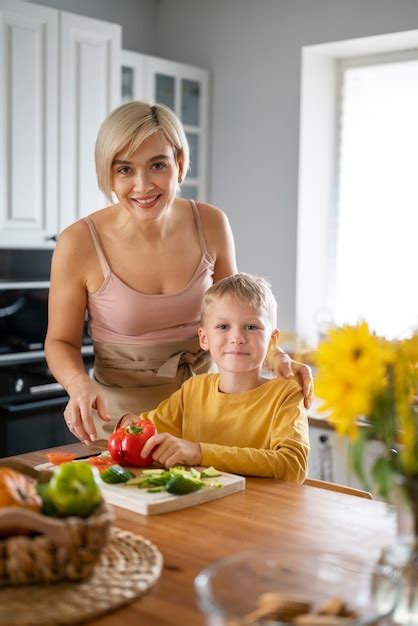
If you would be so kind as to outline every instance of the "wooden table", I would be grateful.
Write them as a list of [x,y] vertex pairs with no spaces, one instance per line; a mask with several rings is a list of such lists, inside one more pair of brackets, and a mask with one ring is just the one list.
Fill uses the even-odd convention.
[[[164,568],[158,584],[143,598],[90,623],[97,626],[119,626],[123,624],[140,624],[144,626],[203,626],[204,619],[196,604],[193,583],[198,572],[214,561],[232,554],[258,547],[278,551],[291,547],[336,552],[348,558],[353,557],[361,561],[376,560],[381,548],[393,539],[395,532],[394,518],[383,503],[310,487],[286,483],[271,479],[248,478],[245,491],[194,507],[157,516],[145,517],[116,507],[116,525],[148,538],[158,546],[164,557]],[[13,457],[33,466],[46,461],[43,451]],[[87,449],[82,443],[60,448],[85,455]],[[92,452],[101,448],[93,446]]]

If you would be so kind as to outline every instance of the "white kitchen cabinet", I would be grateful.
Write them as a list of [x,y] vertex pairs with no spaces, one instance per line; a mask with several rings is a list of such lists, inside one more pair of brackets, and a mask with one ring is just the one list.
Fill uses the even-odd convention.
[[122,101],[143,100],[153,103],[158,102],[169,106],[177,115],[183,123],[189,144],[191,153],[189,172],[182,186],[182,196],[199,200],[208,200],[207,193],[208,115],[208,94],[209,72],[204,69],[151,56],[128,51],[122,51]]
[[121,29],[119,25],[88,18],[73,14],[60,12],[60,88],[59,92],[60,108],[60,182],[59,231],[82,217],[109,204],[97,186],[94,156],[95,141],[100,125],[110,111],[120,103],[120,67]]
[[0,247],[15,248],[35,248],[54,247],[53,238],[66,226],[86,214],[105,205],[106,201],[97,187],[94,163],[94,144],[99,126],[110,110],[120,103],[120,70],[121,26],[15,0],[0,0]]
[[309,431],[310,445],[311,446],[308,467],[308,477],[346,485],[350,484],[349,452],[350,444],[347,437],[339,437],[334,430],[310,425]]
[[121,100],[123,104],[135,100],[143,100],[147,101],[149,98],[149,94],[147,94],[147,87],[145,77],[146,55],[132,51],[122,50],[121,55]]
[[58,101],[57,95],[58,81],[58,11],[36,5],[18,2],[14,0],[0,0],[0,204],[0,247],[23,247],[51,246],[50,237],[57,233],[58,223]]

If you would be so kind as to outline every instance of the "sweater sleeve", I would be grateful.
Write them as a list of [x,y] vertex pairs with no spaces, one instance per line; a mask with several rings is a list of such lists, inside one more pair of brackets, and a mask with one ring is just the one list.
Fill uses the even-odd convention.
[[183,423],[183,414],[184,410],[183,401],[183,386],[167,398],[160,403],[157,408],[143,413],[139,416],[143,419],[148,419],[152,421],[156,427],[159,433],[166,432],[177,437],[182,437]]
[[286,481],[302,483],[306,479],[309,447],[308,426],[307,416],[300,387],[296,384],[291,386],[288,393],[273,417],[271,424],[269,449],[264,449],[201,443],[202,457],[202,466],[213,466],[222,471],[261,477],[272,477]]

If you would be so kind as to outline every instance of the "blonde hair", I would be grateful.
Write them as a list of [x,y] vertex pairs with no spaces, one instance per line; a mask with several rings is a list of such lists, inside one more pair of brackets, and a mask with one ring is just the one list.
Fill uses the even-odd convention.
[[180,121],[170,108],[161,104],[151,105],[145,102],[134,101],[120,106],[111,112],[101,125],[97,138],[95,148],[96,173],[99,187],[111,202],[112,188],[112,164],[117,153],[126,149],[128,158],[139,148],[144,141],[158,131],[162,131],[173,148],[176,161],[180,166],[179,177],[179,183],[183,182],[189,166],[189,148],[184,129]]
[[211,303],[220,299],[226,296],[231,296],[235,298],[242,304],[253,306],[260,306],[266,311],[273,327],[275,327],[277,322],[277,302],[271,290],[271,286],[264,278],[244,273],[239,273],[223,279],[215,283],[208,289],[203,298],[201,312],[202,324],[206,310]]

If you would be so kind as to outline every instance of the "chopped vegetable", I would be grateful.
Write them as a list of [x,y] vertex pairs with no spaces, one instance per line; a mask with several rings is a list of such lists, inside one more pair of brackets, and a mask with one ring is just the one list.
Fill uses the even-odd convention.
[[101,479],[106,483],[111,484],[124,483],[128,481],[134,477],[133,473],[123,468],[122,466],[113,464],[112,466],[105,469],[101,475]]
[[161,469],[144,469],[141,474],[132,478],[125,483],[129,486],[135,486],[139,488],[146,488],[148,492],[154,493],[164,491],[177,495],[181,495],[193,492],[205,486],[221,488],[223,484],[218,481],[208,481],[204,479],[220,476],[222,473],[214,468],[207,468],[210,470],[208,476],[205,475],[206,470],[200,471],[194,468],[187,468],[180,466],[175,466],[169,470]]
[[184,495],[195,491],[200,489],[204,484],[203,482],[194,478],[189,478],[180,474],[172,476],[165,486],[165,489],[170,493],[178,495]]
[[221,476],[221,472],[215,469],[214,467],[210,466],[210,467],[203,469],[201,473],[201,478],[209,478]]
[[54,465],[59,465],[67,462],[71,462],[75,459],[77,455],[72,453],[66,452],[52,452],[44,454],[48,461]]
[[88,458],[87,461],[92,466],[97,468],[101,474],[110,467],[115,464],[112,458],[108,455],[104,456],[103,454],[98,456],[93,456]]
[[39,486],[38,490],[43,500],[43,512],[63,517],[74,515],[82,517],[87,517],[102,499],[101,492],[97,482],[98,476],[97,470],[93,469],[88,463],[82,462],[77,463],[65,463],[60,465],[56,468],[52,477],[47,485]]

